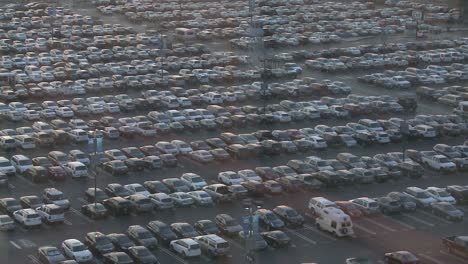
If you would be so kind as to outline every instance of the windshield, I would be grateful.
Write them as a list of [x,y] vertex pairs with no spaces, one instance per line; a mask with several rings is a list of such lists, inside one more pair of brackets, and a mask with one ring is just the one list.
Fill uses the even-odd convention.
[[80,251],[84,251],[87,250],[86,246],[82,245],[77,245],[72,247],[72,251],[76,252]]
[[428,193],[424,192],[420,192],[416,193],[415,197],[416,195],[416,197],[421,199],[430,198],[430,195]]
[[0,162],[0,167],[6,167],[11,166],[11,163],[8,161],[4,161],[6,162]]
[[30,160],[20,160],[19,163],[19,165],[23,166],[32,165],[32,161]]

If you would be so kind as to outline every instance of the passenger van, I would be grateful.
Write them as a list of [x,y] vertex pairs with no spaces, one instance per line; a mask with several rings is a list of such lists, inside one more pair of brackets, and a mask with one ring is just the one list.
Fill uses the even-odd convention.
[[338,237],[343,237],[350,236],[354,234],[352,222],[350,216],[346,214],[340,209],[332,207],[324,209],[322,214],[316,219],[316,225],[319,230],[324,230],[329,232]]
[[35,139],[30,136],[26,135],[19,135],[14,137],[17,145],[23,149],[32,149],[36,148]]
[[77,161],[72,161],[74,162],[69,162],[64,166],[66,171],[70,174],[72,178],[76,178],[87,177],[88,175],[88,169],[85,164],[82,163]]
[[418,125],[413,128],[423,137],[426,138],[432,138],[436,137],[437,133],[436,131],[433,127],[426,125]]
[[81,129],[74,129],[69,132],[68,133],[68,134],[72,140],[73,140],[76,142],[83,142],[88,141],[88,135],[85,130]]
[[65,221],[64,213],[64,209],[61,207],[55,204],[46,204],[36,209],[37,213],[41,216],[42,220],[47,223],[55,223],[60,222],[60,223]]
[[11,161],[12,164],[16,169],[19,173],[22,173],[28,169],[33,167],[32,161],[27,157],[23,155],[19,154],[21,155],[16,155],[12,156]]

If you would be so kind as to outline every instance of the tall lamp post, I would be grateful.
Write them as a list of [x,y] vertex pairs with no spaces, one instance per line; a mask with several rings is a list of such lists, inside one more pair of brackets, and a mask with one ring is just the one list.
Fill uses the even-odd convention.
[[246,240],[246,262],[250,264],[252,264],[256,262],[256,261],[253,248],[253,243],[255,243],[254,238],[254,232],[258,231],[258,227],[257,226],[254,230],[254,225],[258,225],[258,218],[256,222],[254,220],[255,216],[254,215],[254,211],[261,208],[263,204],[263,202],[261,201],[249,199],[244,199],[243,202],[244,209],[248,211],[248,216],[243,218],[244,223],[242,224],[245,224],[245,220],[247,217],[248,223],[247,221],[248,227],[248,234],[245,234],[246,229],[245,231],[244,229],[244,233]]

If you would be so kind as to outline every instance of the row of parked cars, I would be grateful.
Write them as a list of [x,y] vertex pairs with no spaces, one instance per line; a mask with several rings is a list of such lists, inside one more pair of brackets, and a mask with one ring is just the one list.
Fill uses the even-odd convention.
[[407,89],[418,85],[445,84],[451,82],[462,82],[468,78],[468,72],[467,74],[466,64],[454,63],[449,66],[428,65],[425,69],[411,67],[406,69],[405,71],[395,71],[387,70],[382,73],[375,73],[358,77],[358,80],[376,85],[382,87],[392,89],[396,88]]
[[[132,260],[138,263],[158,263],[156,258],[151,252],[160,247],[167,247],[183,257],[198,257],[203,253],[210,257],[219,257],[227,255],[230,251],[229,239],[238,239],[244,244],[249,234],[245,234],[237,220],[228,214],[217,214],[213,221],[206,219],[196,221],[193,225],[184,222],[173,223],[169,225],[159,220],[150,221],[146,227],[139,225],[129,226],[125,233],[113,233],[106,235],[96,231],[87,233],[83,242],[77,239],[66,239],[61,245],[62,253],[58,248],[51,246],[45,246],[38,249],[39,259],[48,263],[52,261],[61,261],[67,259],[72,259],[78,262],[89,261],[95,258],[103,259],[104,263],[120,263],[124,260],[132,264]],[[252,234],[255,239],[255,245],[254,250],[262,250],[268,247],[288,247],[291,243],[291,239],[280,229],[287,224],[293,226],[301,226],[305,219],[294,209],[288,206],[280,205],[271,210],[265,209],[259,209],[253,214],[259,218],[260,224],[268,231]]]
[[416,51],[412,50],[408,51],[401,51],[394,53],[379,54],[367,53],[358,57],[341,56],[338,58],[318,58],[314,60],[308,60],[304,62],[306,66],[313,69],[325,71],[336,71],[357,70],[375,68],[389,68],[415,66],[422,64],[431,64],[460,63],[465,61],[468,57],[468,53],[467,45],[463,45],[458,48],[439,49],[427,51]]

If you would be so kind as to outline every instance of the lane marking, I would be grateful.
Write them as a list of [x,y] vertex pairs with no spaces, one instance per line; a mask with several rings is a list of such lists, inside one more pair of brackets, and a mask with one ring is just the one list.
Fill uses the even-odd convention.
[[454,223],[443,218],[432,214],[424,211],[418,211],[421,213],[431,218],[435,219],[439,221],[441,221],[447,224],[450,224]]
[[18,244],[11,240],[10,239],[9,243],[18,249],[22,249],[22,247],[18,245]]
[[462,261],[463,264],[466,260],[467,259],[463,259],[463,258],[456,255],[454,255],[444,251],[445,250],[440,250],[441,255],[442,254],[456,259]]
[[311,231],[317,234],[318,234],[323,237],[334,241],[337,241],[337,239],[333,237],[332,236],[325,233],[309,225],[304,224],[304,228],[306,228],[306,229]]
[[287,228],[286,230],[292,234],[314,245],[318,244],[317,243],[317,242],[304,236],[305,235],[300,234],[297,232],[293,230]]
[[15,189],[16,187],[12,184],[8,184],[8,187],[11,189]]
[[356,223],[353,223],[353,226],[371,235],[377,235],[377,233],[371,230],[367,229],[367,228],[360,225]]
[[73,223],[65,219],[64,222],[65,224],[71,226],[72,224]]
[[94,223],[94,220],[90,219],[74,208],[72,207],[70,207],[70,212],[71,212],[83,219],[90,223]]
[[184,264],[188,264],[188,262],[187,262],[182,258],[178,256],[169,250],[165,248],[160,247],[159,250],[174,258],[179,262]]
[[32,255],[28,255],[28,257],[31,261],[32,263],[41,264],[41,263],[36,257]]
[[393,232],[398,231],[394,229],[389,227],[374,220],[369,218],[365,218],[362,220],[367,221],[373,223],[373,224],[378,226],[388,231]]
[[414,230],[417,228],[413,226],[397,219],[395,219],[391,217],[384,215],[383,216],[391,221],[393,221],[403,226],[404,226],[409,229]]
[[445,264],[445,262],[444,261],[440,261],[435,258],[428,255],[422,253],[418,253],[418,255],[424,258],[429,260],[434,263],[439,264]]
[[403,213],[401,214],[404,215],[404,216],[414,220],[418,222],[429,226],[434,227],[435,225],[419,218],[409,214]]

